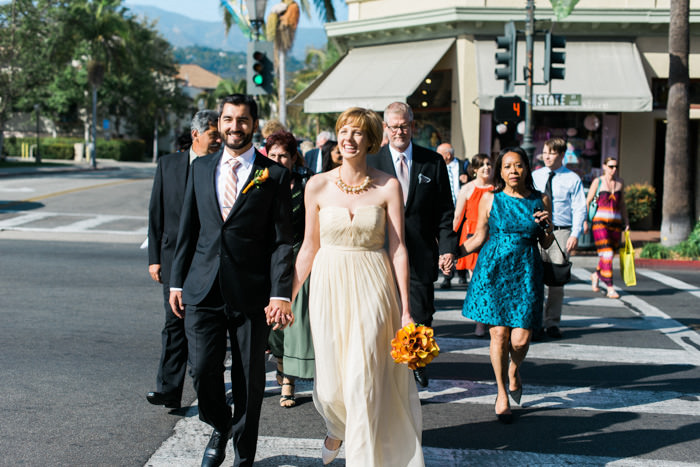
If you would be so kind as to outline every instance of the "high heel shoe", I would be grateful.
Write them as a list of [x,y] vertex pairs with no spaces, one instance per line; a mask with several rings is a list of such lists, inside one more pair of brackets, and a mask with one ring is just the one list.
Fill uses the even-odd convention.
[[[499,414],[496,410],[495,406],[494,410],[496,414],[498,421],[504,424],[511,424],[513,420],[513,416],[512,412],[510,413],[503,413]],[[496,398],[496,404],[498,400],[498,394]]]
[[508,388],[509,390],[510,396],[516,404],[520,405],[521,398],[523,390],[523,387],[521,379],[519,374],[519,370],[520,369],[516,370],[516,380],[519,385],[518,389],[514,390],[510,390],[510,388]]
[[335,439],[328,435],[327,435],[323,442],[322,449],[322,457],[323,465],[327,465],[335,459],[339,453],[340,449],[342,445],[342,441],[341,439],[337,449],[333,450],[326,447],[326,440],[331,439]]

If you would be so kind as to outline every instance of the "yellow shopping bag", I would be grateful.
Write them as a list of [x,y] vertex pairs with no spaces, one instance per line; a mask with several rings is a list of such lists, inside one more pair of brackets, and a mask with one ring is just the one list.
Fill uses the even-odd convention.
[[620,249],[620,268],[622,276],[626,286],[636,286],[636,278],[634,260],[634,249],[631,242],[629,232],[627,229],[624,233],[625,240],[624,247]]

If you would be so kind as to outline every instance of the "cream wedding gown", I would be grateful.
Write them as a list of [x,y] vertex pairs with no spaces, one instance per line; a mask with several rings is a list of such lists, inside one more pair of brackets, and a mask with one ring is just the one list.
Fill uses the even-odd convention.
[[413,375],[406,365],[396,364],[390,356],[391,340],[401,325],[399,300],[391,265],[384,249],[386,211],[381,206],[364,206],[356,209],[354,215],[345,207],[324,207],[319,211],[320,233],[320,247],[314,260],[310,282],[309,313],[316,360],[315,384],[313,397],[316,408],[325,420],[330,437],[344,440],[347,466],[424,466],[421,446],[422,426],[421,410]]

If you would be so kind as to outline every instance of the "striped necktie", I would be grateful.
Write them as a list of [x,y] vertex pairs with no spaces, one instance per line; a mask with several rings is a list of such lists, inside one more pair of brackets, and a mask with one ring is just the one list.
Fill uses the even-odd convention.
[[230,168],[225,181],[223,203],[221,207],[221,212],[223,220],[226,220],[235,202],[237,195],[237,180],[238,182],[236,171],[240,164],[239,160],[231,158],[226,162]]
[[409,185],[409,171],[407,163],[405,154],[401,152],[399,163],[399,170],[397,174],[398,179],[402,188],[404,204],[406,204],[408,195]]

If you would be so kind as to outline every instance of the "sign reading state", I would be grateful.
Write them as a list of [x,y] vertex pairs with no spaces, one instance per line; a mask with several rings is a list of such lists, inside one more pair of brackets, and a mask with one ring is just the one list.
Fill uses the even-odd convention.
[[534,106],[547,106],[551,107],[568,106],[582,106],[582,94],[534,94]]

